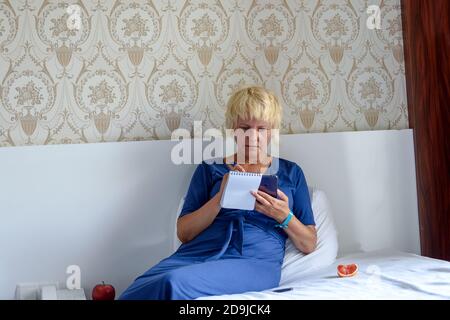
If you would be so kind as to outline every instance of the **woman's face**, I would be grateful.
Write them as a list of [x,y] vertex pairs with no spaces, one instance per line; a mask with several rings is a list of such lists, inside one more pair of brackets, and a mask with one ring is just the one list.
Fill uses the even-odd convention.
[[238,149],[238,155],[243,156],[242,152],[245,152],[245,159],[246,161],[250,159],[250,163],[256,163],[263,157],[267,156],[267,148],[271,138],[271,126],[269,122],[255,119],[245,120],[238,118],[236,130],[235,132]]

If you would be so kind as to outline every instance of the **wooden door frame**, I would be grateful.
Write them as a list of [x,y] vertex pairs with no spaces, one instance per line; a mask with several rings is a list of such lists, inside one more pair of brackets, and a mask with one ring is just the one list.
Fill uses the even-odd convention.
[[402,0],[402,12],[406,79],[408,100],[409,124],[414,132],[414,139],[419,217],[421,244],[421,250],[423,255],[450,261],[450,100],[450,0]]

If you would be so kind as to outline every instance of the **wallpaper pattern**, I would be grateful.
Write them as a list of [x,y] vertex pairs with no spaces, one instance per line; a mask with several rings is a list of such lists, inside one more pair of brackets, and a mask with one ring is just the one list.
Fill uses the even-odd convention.
[[[236,0],[160,0],[136,1],[102,0],[55,1],[47,0],[0,0],[0,146],[76,143],[162,139],[169,139],[172,131],[180,127],[191,130],[194,120],[202,120],[205,128],[223,128],[225,106],[230,93],[242,84],[261,84],[275,91],[282,102],[284,113],[282,133],[399,129],[408,128],[400,5],[399,0],[370,1],[364,0],[295,0],[268,1]],[[381,7],[381,29],[369,29],[366,23],[369,16],[366,10],[371,3]]]

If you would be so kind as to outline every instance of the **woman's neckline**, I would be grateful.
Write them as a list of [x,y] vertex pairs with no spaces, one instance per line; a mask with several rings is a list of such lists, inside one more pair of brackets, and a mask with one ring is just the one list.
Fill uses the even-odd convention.
[[[271,170],[272,170],[274,161],[278,161],[278,158],[274,156],[271,156],[271,161],[269,165],[264,172],[259,172],[259,174],[266,175],[266,174],[270,174]],[[228,170],[229,171],[227,172],[232,171],[228,164],[227,164],[225,160],[223,164]],[[234,166],[238,163],[235,161],[234,160],[232,165]],[[222,160],[224,160],[223,158]]]

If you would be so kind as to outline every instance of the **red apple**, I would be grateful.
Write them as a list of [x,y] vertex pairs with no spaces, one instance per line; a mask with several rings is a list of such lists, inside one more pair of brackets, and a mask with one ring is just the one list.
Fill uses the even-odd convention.
[[92,293],[92,299],[95,300],[114,300],[115,296],[115,290],[113,286],[109,284],[105,284],[102,280],[102,284],[98,284],[93,288]]

